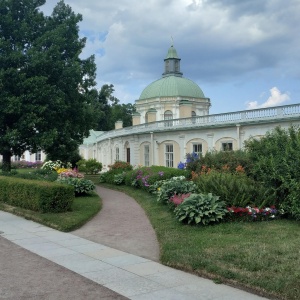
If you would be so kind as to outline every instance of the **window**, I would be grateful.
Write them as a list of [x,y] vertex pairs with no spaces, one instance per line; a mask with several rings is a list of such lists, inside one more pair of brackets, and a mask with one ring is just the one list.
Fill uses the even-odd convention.
[[177,61],[175,61],[175,72],[179,72],[179,62]]
[[193,144],[193,152],[197,154],[199,158],[201,156],[202,152],[202,144]]
[[[165,111],[164,116],[164,120],[172,120],[173,118],[173,114],[170,110],[166,110],[168,111]],[[171,121],[167,122],[165,122],[165,126],[167,127],[171,127],[173,124],[173,122]]]
[[20,161],[20,156],[19,155],[15,155],[14,157],[14,161]]
[[145,115],[145,123],[148,123],[148,111]]
[[169,60],[166,60],[165,63],[165,73],[169,72]]
[[115,156],[115,160],[117,161],[121,160],[119,159],[120,157],[119,152],[119,148],[117,147],[116,146]]
[[165,153],[166,163],[166,167],[173,167],[173,155],[174,157],[173,149],[173,145],[171,144],[166,144]]
[[231,142],[223,142],[222,145],[221,150],[224,151],[232,151],[233,149],[233,143]]
[[145,145],[144,148],[144,164],[145,166],[149,166],[150,162],[150,149],[149,145]]
[[41,151],[37,151],[35,155],[35,161],[41,161]]

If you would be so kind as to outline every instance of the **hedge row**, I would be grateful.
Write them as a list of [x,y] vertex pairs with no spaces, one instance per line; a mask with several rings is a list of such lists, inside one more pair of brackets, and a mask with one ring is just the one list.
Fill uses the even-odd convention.
[[11,205],[44,213],[49,212],[64,212],[70,210],[74,199],[74,188],[71,186],[55,183],[43,181],[36,181],[0,176],[0,201]]

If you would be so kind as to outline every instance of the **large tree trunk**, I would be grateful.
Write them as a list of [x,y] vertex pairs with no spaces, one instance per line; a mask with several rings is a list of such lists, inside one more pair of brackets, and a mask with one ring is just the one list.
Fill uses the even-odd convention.
[[12,155],[10,151],[5,151],[1,154],[3,155],[2,167],[2,171],[5,172],[10,172],[11,170],[11,157]]

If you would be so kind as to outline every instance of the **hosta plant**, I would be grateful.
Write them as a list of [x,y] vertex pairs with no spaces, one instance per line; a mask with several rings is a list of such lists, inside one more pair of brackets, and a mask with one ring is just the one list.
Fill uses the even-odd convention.
[[64,184],[72,185],[74,188],[75,194],[76,196],[80,195],[85,194],[95,189],[95,184],[90,180],[85,179],[81,178],[64,177],[60,177],[57,181]]
[[186,180],[187,179],[183,176],[178,176],[180,177],[174,177],[169,180],[165,181],[158,190],[157,195],[157,200],[164,203],[169,203],[170,198],[175,195],[177,194],[181,194],[194,193],[196,190],[196,186],[194,182]]
[[210,193],[206,194],[192,194],[187,198],[179,205],[174,210],[176,217],[179,221],[184,222],[190,224],[198,224],[209,225],[207,224],[218,222],[223,219],[223,218],[227,212],[225,202],[219,200],[219,196],[215,196]]

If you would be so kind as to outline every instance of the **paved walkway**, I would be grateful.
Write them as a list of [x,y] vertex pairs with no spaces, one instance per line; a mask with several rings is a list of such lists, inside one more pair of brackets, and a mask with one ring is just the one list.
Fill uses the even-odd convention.
[[97,192],[101,197],[103,206],[99,214],[97,214],[94,218],[79,229],[72,232],[74,234],[83,238],[126,252],[155,261],[159,262],[159,246],[155,232],[144,211],[138,203],[134,199],[123,193],[98,186],[97,187]]
[[5,212],[0,211],[0,299],[7,299],[127,299],[166,299],[179,300],[200,299],[231,299],[256,300],[264,298],[224,285],[216,284],[209,280],[164,266],[150,259],[125,252],[94,241],[83,238],[72,233],[63,233],[39,224]]

